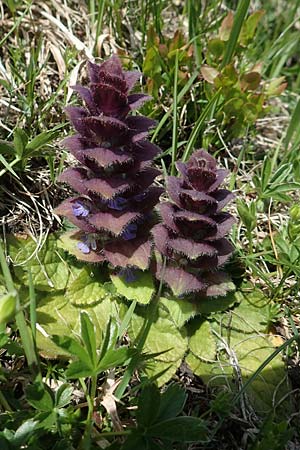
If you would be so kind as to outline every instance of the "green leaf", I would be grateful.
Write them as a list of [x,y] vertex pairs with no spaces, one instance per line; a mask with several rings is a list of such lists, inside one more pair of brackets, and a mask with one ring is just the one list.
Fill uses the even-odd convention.
[[[37,310],[37,345],[41,352],[46,357],[69,356],[69,353],[56,345],[51,339],[51,335],[68,336],[76,338],[80,335],[80,314],[83,308],[72,305],[67,297],[56,295],[49,296],[44,298],[39,304]],[[117,302],[109,297],[106,297],[103,301],[92,307],[86,307],[85,309],[89,314],[95,326],[96,332],[96,336],[97,348],[101,347],[102,337],[109,321],[110,317],[118,318],[118,306]]]
[[62,408],[68,405],[71,401],[74,388],[70,384],[64,383],[58,389],[55,394],[55,406],[58,408]]
[[110,368],[123,365],[124,364],[135,354],[135,350],[125,347],[121,347],[117,349],[112,349],[108,350],[102,359],[100,360],[97,368],[98,372],[104,371],[109,369]]
[[26,156],[32,155],[31,154],[52,141],[59,135],[59,131],[54,129],[55,130],[51,130],[43,132],[38,135],[29,142],[26,146]]
[[107,326],[102,345],[101,349],[100,360],[102,359],[108,350],[113,349],[114,349],[117,343],[118,337],[118,330],[119,328],[117,322],[114,318],[110,318],[108,323]]
[[158,387],[154,384],[147,384],[143,389],[138,402],[138,409],[136,415],[138,426],[147,427],[151,425],[155,422],[159,412],[160,402],[160,393]]
[[94,324],[92,322],[87,312],[83,311],[80,316],[81,326],[81,336],[88,353],[91,362],[94,367],[96,366],[97,362],[97,351],[96,336]]
[[73,379],[90,377],[96,375],[96,372],[94,368],[89,364],[84,363],[86,362],[80,361],[75,361],[70,364],[65,372],[66,377],[69,378]]
[[5,294],[0,297],[0,324],[5,324],[13,318],[15,314],[16,310],[16,292],[10,292],[6,294]]
[[147,435],[167,440],[174,442],[193,442],[206,441],[208,438],[208,430],[205,424],[201,419],[194,417],[176,417],[178,418],[169,419],[154,425],[147,429]]
[[[273,336],[266,333],[269,314],[268,299],[258,292],[253,292],[247,296],[240,294],[242,301],[239,306],[232,311],[214,316],[214,320],[206,324],[206,332],[215,339],[215,357],[212,361],[213,354],[209,354],[209,361],[205,361],[201,356],[201,350],[197,349],[196,338],[192,349],[186,357],[186,361],[195,374],[201,377],[205,383],[218,386],[225,386],[231,383],[233,390],[235,386],[232,381],[236,376],[236,366],[238,366],[244,384],[259,367],[274,351]],[[275,403],[281,402],[289,391],[289,386],[283,362],[279,354],[262,370],[259,376],[247,387],[247,395],[259,414],[269,413]],[[287,398],[281,406],[283,410],[290,411]],[[219,345],[227,351],[217,352]],[[212,327],[209,333],[208,324]]]
[[53,289],[64,289],[67,285],[70,274],[70,270],[65,260],[65,256],[62,251],[57,248],[57,238],[55,234],[51,234],[39,250],[36,242],[29,238],[23,239],[17,239],[13,236],[9,236],[8,241],[10,255],[17,265],[14,268],[15,273],[20,282],[28,286],[28,274],[26,268],[30,267],[35,290],[50,291]]
[[105,281],[103,276],[102,278],[98,269],[94,268],[89,267],[91,266],[85,266],[79,273],[75,280],[69,284],[67,290],[66,295],[74,305],[82,306],[87,305],[92,305],[101,301],[109,295],[109,294],[103,285]]
[[[169,313],[163,305],[159,305],[157,309],[153,323],[152,322],[148,336],[143,348],[143,352],[147,354],[165,352],[149,361],[144,369],[148,377],[154,377],[164,371],[166,371],[158,377],[158,385],[162,385],[168,381],[174,374],[180,365],[187,348],[187,341],[186,334],[184,329],[180,330],[176,327]],[[133,315],[129,330],[129,334],[132,339],[136,339],[144,323],[145,318],[149,313],[147,308],[139,306]]]
[[187,395],[182,387],[177,384],[173,383],[168,386],[161,396],[160,403],[159,411],[157,419],[157,422],[166,420],[176,416],[181,413],[184,407],[187,397]]
[[166,308],[166,310],[170,315],[174,323],[177,328],[182,328],[187,321],[197,314],[197,304],[185,300],[173,298],[160,298],[160,305]]
[[192,353],[202,360],[214,361],[216,356],[216,351],[217,347],[216,345],[216,341],[212,334],[210,323],[208,321],[201,319],[197,319],[192,322],[189,328],[189,333],[191,336],[189,342],[189,348]]
[[75,339],[69,336],[65,336],[53,335],[52,338],[53,342],[59,347],[74,357],[77,358],[87,365],[93,366],[92,361],[89,354],[88,353],[82,345]]
[[26,395],[26,399],[30,405],[39,411],[45,412],[52,411],[54,406],[54,396],[52,390],[44,383],[36,382],[27,386],[25,391]]
[[[196,303],[196,308],[197,314],[206,314],[204,315],[210,314],[216,312],[224,311],[235,304],[239,300],[235,292],[228,292],[225,296],[221,297],[211,298],[201,298],[197,304]],[[232,284],[233,287],[233,283]]]
[[136,271],[135,273],[137,280],[129,283],[127,283],[123,278],[116,275],[111,275],[111,279],[113,283],[117,290],[117,293],[122,296],[129,300],[135,300],[140,303],[145,304],[149,303],[153,295],[155,290],[152,276],[150,272]]
[[26,133],[20,128],[16,128],[14,131],[14,145],[15,151],[18,157],[21,159],[23,155],[25,148],[28,142],[28,137]]
[[20,425],[16,431],[14,436],[13,441],[14,448],[23,448],[23,447],[27,442],[30,436],[35,432],[38,427],[38,421],[32,418],[27,420]]

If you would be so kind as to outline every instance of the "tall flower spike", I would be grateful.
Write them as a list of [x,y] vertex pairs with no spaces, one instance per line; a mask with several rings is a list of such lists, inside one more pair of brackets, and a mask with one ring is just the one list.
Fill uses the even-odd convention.
[[64,144],[79,162],[78,167],[65,169],[59,180],[68,183],[79,195],[66,200],[56,208],[55,213],[64,216],[78,228],[73,234],[74,252],[79,259],[92,262],[108,261],[112,266],[124,269],[137,268],[144,270],[149,266],[151,251],[150,230],[154,223],[153,209],[163,190],[153,185],[154,179],[160,172],[152,167],[152,160],[161,151],[158,147],[146,140],[149,128],[154,126],[154,121],[142,116],[130,116],[129,113],[151,98],[141,93],[130,93],[140,76],[139,72],[123,71],[119,58],[115,55],[102,64],[87,63],[90,81],[89,87],[77,86],[72,87],[84,101],[84,107],[76,107],[70,106],[65,109],[78,134],[65,139]]
[[[226,286],[227,276],[220,269],[231,255],[233,248],[225,237],[234,223],[234,219],[228,212],[222,212],[222,208],[235,196],[227,190],[219,188],[228,171],[216,168],[216,160],[203,150],[197,150],[187,163],[177,163],[177,168],[181,176],[178,178],[171,176],[167,178],[167,191],[170,201],[161,203],[159,207],[162,223],[155,226],[152,231],[155,244],[157,257],[156,274],[157,278],[167,283],[175,295],[181,296],[192,293],[198,292],[203,296],[212,296],[225,295],[227,290]],[[166,264],[163,268],[161,255],[166,258]]]

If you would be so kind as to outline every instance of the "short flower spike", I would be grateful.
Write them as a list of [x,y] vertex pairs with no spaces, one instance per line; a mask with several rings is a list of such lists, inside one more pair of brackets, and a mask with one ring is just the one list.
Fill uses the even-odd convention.
[[77,257],[85,261],[108,261],[113,267],[128,270],[132,268],[147,269],[150,262],[151,253],[150,230],[155,224],[153,210],[163,190],[153,185],[154,179],[160,172],[152,167],[153,158],[160,152],[159,148],[147,140],[148,129],[154,126],[155,122],[143,116],[131,116],[131,112],[151,98],[141,93],[130,93],[141,74],[136,71],[123,71],[120,60],[117,56],[113,56],[102,64],[87,63],[90,81],[89,87],[77,86],[73,87],[84,103],[83,107],[67,106],[66,111],[77,133],[65,139],[64,144],[80,164],[76,167],[65,169],[59,180],[68,183],[79,195],[66,200],[54,210],[58,214],[64,216],[78,228],[74,238]]
[[[181,176],[178,178],[171,176],[167,178],[167,192],[170,200],[159,205],[162,223],[155,226],[152,231],[155,244],[157,257],[156,274],[157,278],[167,283],[175,295],[180,296],[197,292],[204,296],[214,296],[225,295],[227,291],[226,276],[220,269],[231,255],[233,248],[226,236],[234,222],[234,218],[228,212],[222,212],[222,208],[234,197],[232,193],[219,187],[228,171],[217,168],[215,159],[203,150],[198,150],[191,157],[187,163],[177,163],[177,168]],[[166,266],[162,265],[162,256],[166,258]]]

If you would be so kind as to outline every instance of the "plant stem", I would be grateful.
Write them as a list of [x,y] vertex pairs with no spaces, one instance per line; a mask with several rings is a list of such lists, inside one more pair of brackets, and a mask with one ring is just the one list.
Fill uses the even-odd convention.
[[173,121],[172,144],[172,156],[171,171],[171,175],[175,175],[175,163],[177,159],[177,155],[178,133],[178,115],[177,111],[178,101],[178,72],[179,66],[178,68],[179,62],[178,64],[179,52],[177,48],[176,52],[175,63],[174,76],[173,99]]
[[93,421],[94,403],[96,395],[97,385],[97,376],[92,376],[91,379],[91,385],[90,394],[86,395],[87,396],[88,408],[88,412],[87,416],[85,429],[82,443],[81,448],[84,450],[89,450],[91,446],[91,436],[93,425]]
[[16,292],[16,313],[15,318],[16,322],[21,338],[24,349],[25,355],[29,366],[35,375],[38,375],[39,372],[38,367],[39,367],[37,354],[36,353],[32,335],[28,327],[27,328],[25,317],[21,308],[20,299],[18,293],[15,289],[13,280],[8,266],[2,246],[0,241],[0,263],[6,284],[7,290],[11,292]]
[[[139,335],[136,340],[137,342],[137,356],[131,360],[115,393],[115,398],[121,399],[127,387],[139,361],[140,356],[142,352],[144,346],[153,322],[154,322],[155,314],[161,294],[162,287],[163,274],[162,276],[159,287],[157,293],[150,304],[148,305],[148,309],[145,320],[144,325],[141,330]],[[162,272],[164,275],[166,261],[164,260]]]

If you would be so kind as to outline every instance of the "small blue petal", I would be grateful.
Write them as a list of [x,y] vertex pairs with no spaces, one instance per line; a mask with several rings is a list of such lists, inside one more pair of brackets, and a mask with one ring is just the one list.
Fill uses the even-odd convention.
[[148,193],[144,192],[143,193],[135,195],[133,198],[133,200],[138,201],[136,202],[140,202],[142,201],[146,198],[147,194]]
[[78,242],[77,246],[80,251],[85,254],[89,254],[90,253],[90,249],[89,245],[83,242]]
[[73,212],[76,217],[87,217],[90,211],[89,210],[86,206],[79,202],[75,202],[72,206]]
[[107,206],[111,209],[117,210],[121,211],[125,209],[127,205],[127,199],[126,199],[122,197],[116,197],[115,199],[111,200],[108,201]]
[[126,283],[130,283],[136,281],[137,279],[137,275],[135,270],[134,269],[126,268],[125,269],[121,269],[118,275],[124,279]]
[[122,235],[121,235],[124,240],[130,240],[135,238],[136,236],[137,229],[137,225],[133,223],[134,224],[129,224],[123,232]]

